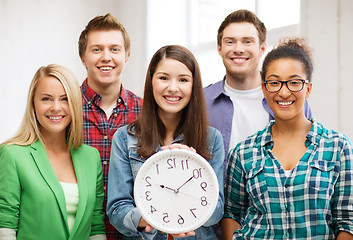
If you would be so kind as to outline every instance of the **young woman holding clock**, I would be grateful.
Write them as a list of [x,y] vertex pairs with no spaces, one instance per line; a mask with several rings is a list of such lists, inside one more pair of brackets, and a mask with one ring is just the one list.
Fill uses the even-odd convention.
[[305,99],[309,97],[312,87],[311,78],[313,68],[309,52],[303,39],[288,39],[267,54],[262,66],[262,89],[267,102],[274,114],[275,120],[270,122],[265,129],[249,137],[238,145],[229,153],[225,189],[225,217],[222,221],[222,226],[224,239],[353,239],[353,184],[352,180],[353,172],[353,157],[352,144],[345,135],[326,128],[314,119],[306,119],[304,112]]
[[[152,58],[147,72],[144,93],[144,101],[142,110],[136,122],[118,129],[113,138],[108,181],[108,194],[107,211],[111,224],[115,227],[129,239],[167,239],[185,237],[185,239],[217,239],[211,226],[219,222],[223,214],[223,172],[222,161],[224,154],[222,136],[216,129],[208,126],[207,116],[199,66],[193,54],[185,48],[177,45],[169,45],[159,49]],[[214,212],[202,226],[192,231],[175,234],[167,234],[151,227],[142,217],[136,207],[133,191],[136,176],[143,163],[151,156],[157,152],[170,148],[182,148],[194,151],[206,159],[213,169],[217,177],[219,190]],[[164,222],[174,221],[171,212],[175,206],[170,205],[169,209],[164,211],[162,215]],[[180,180],[183,189],[195,181],[191,176],[190,184],[188,179]],[[168,191],[173,190],[172,194],[178,194],[179,190],[174,186],[168,190],[168,186],[158,185]],[[199,184],[203,190],[207,189],[207,182]],[[184,219],[179,215],[179,224],[184,224]],[[158,206],[151,207],[153,214],[156,207],[158,215]],[[206,205],[204,200],[202,204]]]

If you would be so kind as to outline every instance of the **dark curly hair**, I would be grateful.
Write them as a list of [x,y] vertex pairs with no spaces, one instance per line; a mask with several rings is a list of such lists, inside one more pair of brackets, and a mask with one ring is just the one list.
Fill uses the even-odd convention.
[[307,76],[307,81],[311,82],[313,67],[312,60],[311,51],[308,47],[304,38],[286,38],[281,40],[279,44],[272,50],[268,53],[263,62],[261,73],[262,82],[263,80],[264,82],[267,71],[269,64],[274,61],[280,59],[284,58],[288,58],[296,60],[303,64],[304,70]]

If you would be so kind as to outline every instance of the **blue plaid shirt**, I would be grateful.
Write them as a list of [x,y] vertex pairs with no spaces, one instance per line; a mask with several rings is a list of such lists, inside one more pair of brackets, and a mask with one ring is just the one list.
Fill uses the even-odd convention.
[[272,120],[264,130],[258,132],[239,144],[229,153],[227,173],[225,180],[225,213],[224,217],[234,219],[241,224],[242,228],[234,232],[232,239],[335,239],[335,235],[341,230],[353,233],[353,160],[352,145],[347,137],[342,134],[326,129],[313,119],[313,123],[305,142],[307,150],[296,166],[290,171],[290,176],[286,177],[284,170],[279,162],[272,153],[273,143],[271,132],[271,126],[275,123]]

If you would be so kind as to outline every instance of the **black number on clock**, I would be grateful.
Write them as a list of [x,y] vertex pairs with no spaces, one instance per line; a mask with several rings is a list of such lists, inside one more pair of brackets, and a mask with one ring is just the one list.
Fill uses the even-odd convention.
[[152,186],[150,182],[148,181],[152,178],[150,176],[146,176],[145,181],[147,182],[146,187],[148,187]]
[[146,191],[145,193],[146,199],[147,201],[151,201],[152,199],[150,195],[150,191]]
[[150,208],[151,206],[151,212],[152,214],[157,211],[151,204]]
[[201,199],[201,204],[202,206],[206,206],[208,203],[205,196],[202,196]]
[[175,158],[171,159],[170,157],[167,161],[168,166],[169,165],[168,169],[171,169],[176,167]]
[[158,175],[159,173],[159,164],[156,164],[156,169]]
[[195,179],[202,178],[202,174],[201,170],[203,169],[200,168],[198,169],[194,169],[193,171],[193,175]]
[[196,208],[192,208],[191,210],[190,208],[190,211],[195,218],[197,218],[195,213],[193,212],[196,211]]
[[188,160],[181,160],[181,162],[182,170],[189,169]]
[[201,182],[201,184],[200,185],[202,189],[206,192],[207,183],[205,182]]
[[168,215],[168,213],[163,213],[164,217],[163,216],[163,220],[165,223],[169,223],[171,221],[167,218],[169,218]]
[[178,222],[180,225],[184,224],[185,221],[184,220],[181,215],[177,215],[179,216]]

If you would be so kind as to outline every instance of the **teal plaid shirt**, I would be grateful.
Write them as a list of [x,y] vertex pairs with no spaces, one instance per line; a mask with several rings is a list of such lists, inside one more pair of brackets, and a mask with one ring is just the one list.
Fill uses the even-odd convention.
[[229,153],[227,173],[225,180],[225,212],[224,217],[233,219],[241,223],[242,228],[234,232],[233,239],[334,239],[340,229],[353,233],[353,160],[352,145],[347,137],[342,134],[326,129],[313,119],[313,123],[305,142],[307,150],[296,166],[290,171],[290,176],[286,177],[284,170],[279,162],[272,153],[273,143],[270,127],[274,124],[274,120],[263,130],[251,136],[239,144]]

